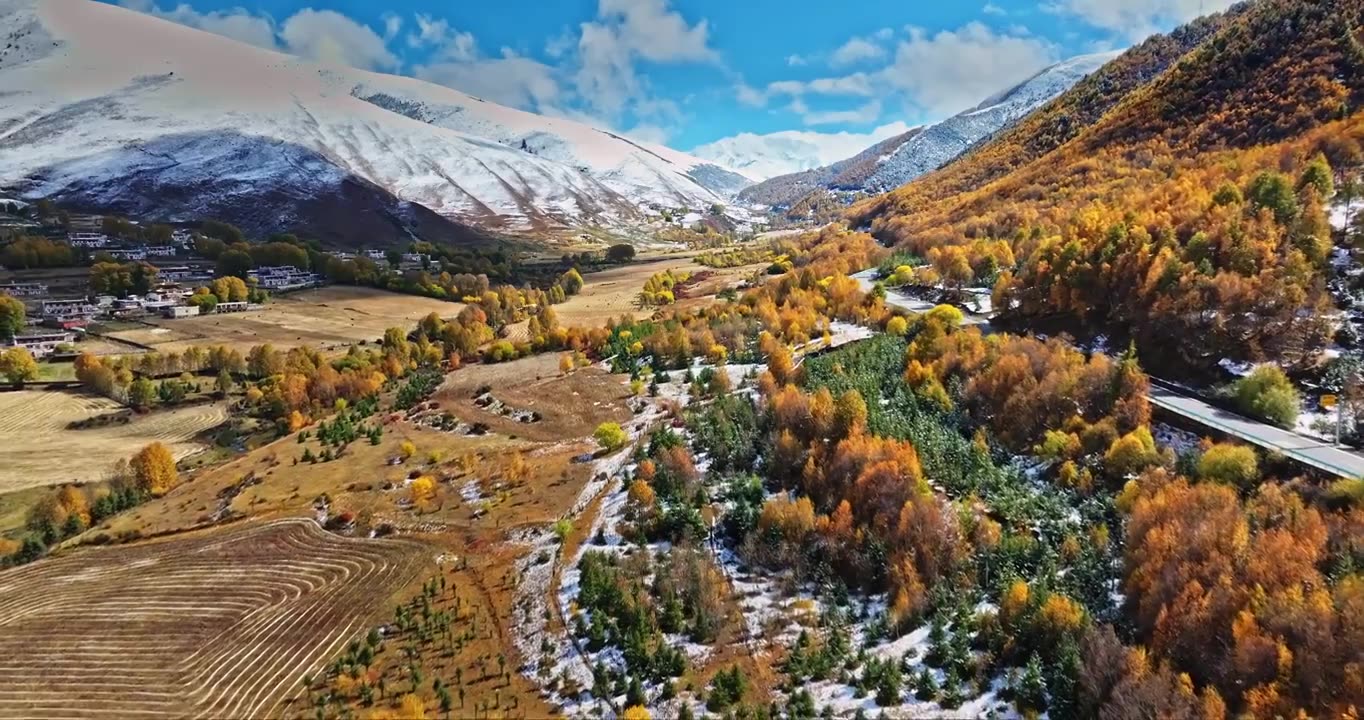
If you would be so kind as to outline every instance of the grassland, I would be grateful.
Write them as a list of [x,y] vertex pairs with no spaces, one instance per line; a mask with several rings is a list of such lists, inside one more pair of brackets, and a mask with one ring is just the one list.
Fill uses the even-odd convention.
[[[586,275],[583,290],[565,302],[553,306],[561,326],[597,327],[623,315],[645,316],[653,313],[653,309],[641,307],[637,299],[645,283],[652,275],[668,270],[705,276],[679,305],[685,307],[704,304],[712,300],[715,295],[726,288],[738,286],[743,279],[766,266],[762,264],[721,269],[714,269],[698,264],[689,255],[663,259],[652,259],[615,267]],[[525,340],[525,322],[507,327],[508,337],[514,340]]]
[[278,296],[260,310],[239,313],[215,314],[174,320],[150,319],[146,324],[109,333],[111,338],[144,346],[160,351],[180,351],[192,345],[227,345],[244,353],[253,346],[269,343],[279,348],[310,346],[324,350],[340,348],[364,341],[378,341],[388,327],[410,328],[419,319],[433,312],[445,317],[455,316],[463,308],[461,304],[361,287],[334,286]]
[[0,462],[0,493],[68,482],[85,482],[99,479],[114,461],[129,457],[146,444],[157,440],[166,444],[178,459],[201,451],[204,446],[194,440],[199,435],[227,420],[227,408],[221,403],[195,405],[141,415],[133,415],[127,422],[77,430],[68,428],[69,423],[123,410],[122,406],[104,398],[64,392],[18,391],[0,393],[0,448],[4,448],[4,462]]

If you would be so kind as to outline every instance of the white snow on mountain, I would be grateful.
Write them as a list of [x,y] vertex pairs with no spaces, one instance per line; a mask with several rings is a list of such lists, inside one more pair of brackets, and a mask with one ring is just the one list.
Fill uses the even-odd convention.
[[759,181],[778,176],[827,165],[855,154],[870,145],[908,131],[910,127],[902,122],[895,122],[877,128],[869,133],[786,131],[765,134],[743,133],[694,148],[691,154]]
[[[0,25],[7,45],[0,55],[0,182],[28,197],[50,196],[95,206],[164,203],[170,215],[194,215],[201,188],[217,193],[305,194],[333,189],[343,180],[355,178],[451,218],[510,230],[587,225],[624,226],[647,219],[647,206],[698,209],[725,202],[749,181],[699,158],[569,120],[535,115],[413,79],[320,64],[247,45],[115,6],[86,0],[0,0]],[[156,186],[161,198],[129,198],[128,173],[148,178],[136,192]]]
[[930,126],[900,146],[891,154],[880,159],[877,168],[866,180],[865,189],[872,192],[888,191],[946,164],[974,144],[1029,113],[1069,89],[1086,76],[1118,56],[1120,51],[1079,56],[1047,68],[1028,80],[984,101],[977,107]]
[[829,190],[869,192],[873,193],[889,191],[950,162],[971,147],[1050,101],[1119,54],[1115,52],[1080,56],[1049,67],[1028,80],[993,96],[976,107],[937,123],[909,129],[892,137],[864,145],[834,162],[798,172],[769,178],[740,192],[740,200],[774,206],[791,206],[811,193]]

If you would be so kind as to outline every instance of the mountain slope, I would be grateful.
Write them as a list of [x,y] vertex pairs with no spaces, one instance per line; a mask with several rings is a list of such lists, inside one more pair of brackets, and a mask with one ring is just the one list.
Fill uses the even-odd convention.
[[1115,57],[1116,52],[1076,57],[1044,69],[1033,77],[986,100],[976,107],[935,124],[917,128],[879,143],[851,157],[834,164],[791,175],[777,177],[754,185],[740,193],[740,200],[780,207],[792,207],[810,193],[822,190],[837,190],[857,192],[883,192],[944,165],[979,141],[1027,114],[1068,89]]
[[1103,335],[1118,346],[1134,341],[1146,365],[1208,370],[1224,359],[1309,366],[1330,336],[1334,321],[1326,288],[1332,248],[1328,209],[1333,189],[1325,177],[1356,178],[1364,168],[1364,114],[1357,109],[1364,100],[1364,0],[1258,0],[1136,47],[1036,113],[949,165],[848,211],[851,223],[867,227],[883,241],[937,261],[960,282],[987,282],[1006,321],[1043,322],[1052,330]]
[[1056,98],[1016,122],[914,185],[936,200],[978,188],[1061,146],[1092,125],[1131,93],[1153,81],[1189,52],[1232,22],[1245,9],[1243,4],[1227,12],[1198,19],[1167,34],[1152,36],[1095,71]]
[[[384,197],[396,212],[414,203],[452,220],[517,232],[590,225],[625,227],[648,220],[647,205],[699,208],[722,202],[746,180],[691,156],[567,120],[521,112],[417,80],[307,62],[105,4],[81,0],[0,0],[0,27],[10,28],[0,63],[0,182],[31,196],[49,196],[82,205],[114,209],[157,208],[156,217],[184,219],[261,199],[335,195],[344,184]],[[134,170],[147,180],[129,185],[123,177]],[[272,209],[287,210],[287,203],[271,200]]]

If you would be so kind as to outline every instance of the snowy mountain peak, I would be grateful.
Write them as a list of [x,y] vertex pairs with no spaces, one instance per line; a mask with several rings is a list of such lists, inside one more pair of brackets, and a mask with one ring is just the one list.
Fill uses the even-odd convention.
[[414,79],[313,63],[91,0],[0,0],[0,25],[8,29],[8,47],[0,59],[0,188],[13,188],[27,197],[48,196],[83,205],[177,220],[213,215],[270,199],[335,194],[344,183],[391,196],[390,202],[419,204],[451,219],[518,232],[590,225],[626,227],[646,219],[649,206],[698,209],[725,202],[749,181],[699,158],[566,119],[538,116]]
[[692,154],[756,180],[762,180],[828,165],[857,153],[868,145],[910,131],[910,127],[901,121],[879,127],[867,134],[843,132],[839,133],[821,133],[798,131],[782,131],[763,135],[744,133],[694,148]]
[[949,163],[972,146],[1033,111],[1059,95],[1118,55],[1114,52],[1078,56],[1045,68],[1028,80],[995,94],[977,106],[938,123],[911,129],[867,147],[863,145],[838,161],[800,172],[770,178],[740,192],[740,200],[768,205],[790,207],[811,193],[832,190],[863,192],[885,192]]

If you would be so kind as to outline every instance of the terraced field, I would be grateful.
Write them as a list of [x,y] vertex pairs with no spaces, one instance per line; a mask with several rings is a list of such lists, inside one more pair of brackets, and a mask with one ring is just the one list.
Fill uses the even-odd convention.
[[273,716],[288,697],[300,691],[300,677],[318,671],[346,642],[364,631],[387,607],[391,596],[422,573],[425,560],[422,545],[403,541],[350,539],[327,533],[311,520],[291,519],[140,545],[91,549],[0,573],[0,718],[256,718]]
[[0,448],[4,448],[4,461],[0,463],[0,493],[44,485],[98,480],[116,460],[129,457],[146,444],[157,440],[166,444],[178,460],[201,450],[204,446],[192,440],[199,434],[223,423],[228,417],[226,406],[221,403],[195,405],[133,417],[130,422],[80,430],[69,430],[67,424],[122,409],[120,405],[104,398],[64,392],[21,391],[0,393]]

